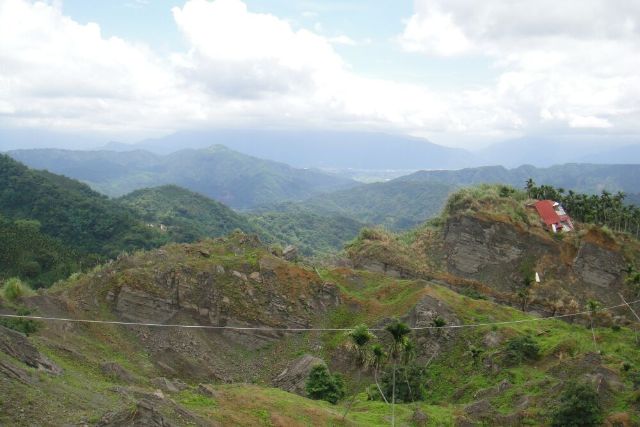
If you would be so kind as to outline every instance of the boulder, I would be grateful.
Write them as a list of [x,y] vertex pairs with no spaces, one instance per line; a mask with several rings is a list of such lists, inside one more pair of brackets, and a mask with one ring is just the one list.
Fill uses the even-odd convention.
[[178,379],[170,380],[164,377],[159,377],[151,380],[152,384],[167,392],[174,393],[178,392],[187,388],[187,385]]
[[155,406],[151,401],[145,400],[139,400],[134,409],[127,408],[115,413],[105,415],[96,426],[103,427],[164,427],[173,427],[174,425],[166,420],[155,408]]
[[295,261],[298,257],[298,250],[295,246],[291,245],[287,245],[283,251],[283,258],[288,261]]
[[214,398],[218,396],[219,392],[210,384],[199,384],[197,389],[199,393],[205,396],[212,397]]
[[274,386],[286,391],[297,394],[302,396],[306,396],[306,392],[305,388],[307,379],[313,367],[319,365],[326,365],[322,359],[308,354],[306,354],[291,362],[273,381]]
[[100,368],[103,374],[110,377],[120,381],[129,383],[133,381],[133,377],[128,371],[118,364],[114,362],[107,362],[100,365]]
[[429,419],[427,415],[419,408],[415,408],[414,412],[413,412],[411,420],[415,426],[420,427],[426,427],[427,424]]

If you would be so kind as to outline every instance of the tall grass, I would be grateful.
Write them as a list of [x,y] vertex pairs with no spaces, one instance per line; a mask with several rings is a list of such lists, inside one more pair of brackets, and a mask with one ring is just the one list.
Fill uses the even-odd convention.
[[0,291],[1,296],[6,300],[11,302],[23,297],[31,296],[35,294],[33,290],[29,286],[23,282],[18,278],[11,278],[6,280]]

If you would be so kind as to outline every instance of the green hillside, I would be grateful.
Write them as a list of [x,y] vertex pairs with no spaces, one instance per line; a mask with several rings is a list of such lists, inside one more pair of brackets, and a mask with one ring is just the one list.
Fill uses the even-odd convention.
[[[37,283],[44,278],[38,277],[58,268],[57,263],[50,260],[56,252],[64,259],[68,258],[65,254],[71,251],[81,256],[78,262],[92,263],[97,259],[115,256],[123,251],[157,246],[167,241],[166,236],[146,226],[133,211],[99,194],[80,182],[44,171],[32,170],[5,155],[0,155],[0,213],[4,218],[6,231],[15,241],[3,242],[3,247],[8,248],[14,245],[32,253],[27,257],[33,271],[39,273],[34,275],[25,273],[26,278],[33,279]],[[33,264],[35,252],[52,248],[50,254],[36,261],[40,268]],[[31,226],[17,232],[21,220],[31,221]],[[15,271],[18,266],[13,266],[8,270]]]
[[20,277],[28,281],[35,287],[45,287],[58,280],[63,279],[81,267],[78,253],[58,240],[42,233],[40,222],[33,220],[18,219],[14,221],[0,217],[0,269],[0,282],[11,277]]
[[172,185],[137,190],[116,200],[135,211],[145,222],[159,228],[162,224],[173,241],[182,242],[189,242],[208,237],[217,237],[228,234],[236,229],[249,233],[254,233],[258,230],[251,225],[247,219],[220,203],[194,192]]
[[247,214],[250,223],[260,230],[260,234],[268,241],[281,243],[283,245],[295,245],[303,256],[324,255],[337,252],[343,249],[344,245],[355,237],[365,224],[344,215],[311,209],[303,205],[292,203],[285,203],[276,206],[272,209],[260,210]]
[[317,196],[305,201],[304,205],[318,211],[333,212],[353,218],[363,223],[381,225],[393,230],[405,230],[413,227],[439,214],[447,198],[456,187],[448,184],[425,182],[392,181],[383,183],[373,183]]

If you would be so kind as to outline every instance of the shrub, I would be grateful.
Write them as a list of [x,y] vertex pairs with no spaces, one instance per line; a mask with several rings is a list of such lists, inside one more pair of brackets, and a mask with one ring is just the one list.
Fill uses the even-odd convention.
[[462,287],[459,293],[470,298],[480,300],[485,300],[488,298],[487,297],[479,292],[474,288],[470,287],[464,287],[463,289]]
[[511,364],[518,364],[524,361],[532,361],[539,358],[540,349],[537,343],[528,335],[525,335],[512,338],[507,342],[505,354],[505,360]]
[[[405,366],[397,367],[395,376],[396,380],[396,387],[395,391],[396,403],[406,403],[426,400],[426,389],[425,385],[427,381],[426,370],[424,367],[413,364]],[[392,369],[388,369],[383,373],[380,384],[383,391],[388,398],[393,394],[393,374]],[[381,400],[380,397],[375,400]]]
[[552,421],[551,425],[555,427],[587,427],[600,425],[602,414],[602,409],[598,401],[598,396],[592,385],[583,383],[570,383],[559,398],[559,405],[552,415]]
[[14,301],[19,298],[32,295],[34,294],[33,290],[26,284],[22,282],[19,278],[9,278],[4,284],[2,288],[2,294],[3,298],[9,301]]
[[[29,335],[36,332],[39,328],[39,324],[33,320],[17,318],[0,318],[0,325],[4,326],[10,329],[12,329],[25,334],[25,335]],[[22,308],[16,311],[18,315],[27,315],[31,314],[31,311],[25,308]]]
[[446,325],[446,322],[442,317],[438,316],[434,318],[432,323],[434,327],[438,327],[438,328],[442,327]]
[[312,368],[306,383],[306,392],[311,399],[322,400],[335,404],[346,395],[344,381],[341,375],[337,374],[331,375],[325,365],[317,365]]

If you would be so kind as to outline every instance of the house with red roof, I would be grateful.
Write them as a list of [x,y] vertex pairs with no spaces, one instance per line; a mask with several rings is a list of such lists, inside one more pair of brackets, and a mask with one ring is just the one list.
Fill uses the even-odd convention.
[[555,233],[560,232],[568,232],[573,230],[574,226],[570,217],[566,213],[560,203],[550,200],[540,200],[535,203],[534,206],[538,213],[541,219],[549,230]]

